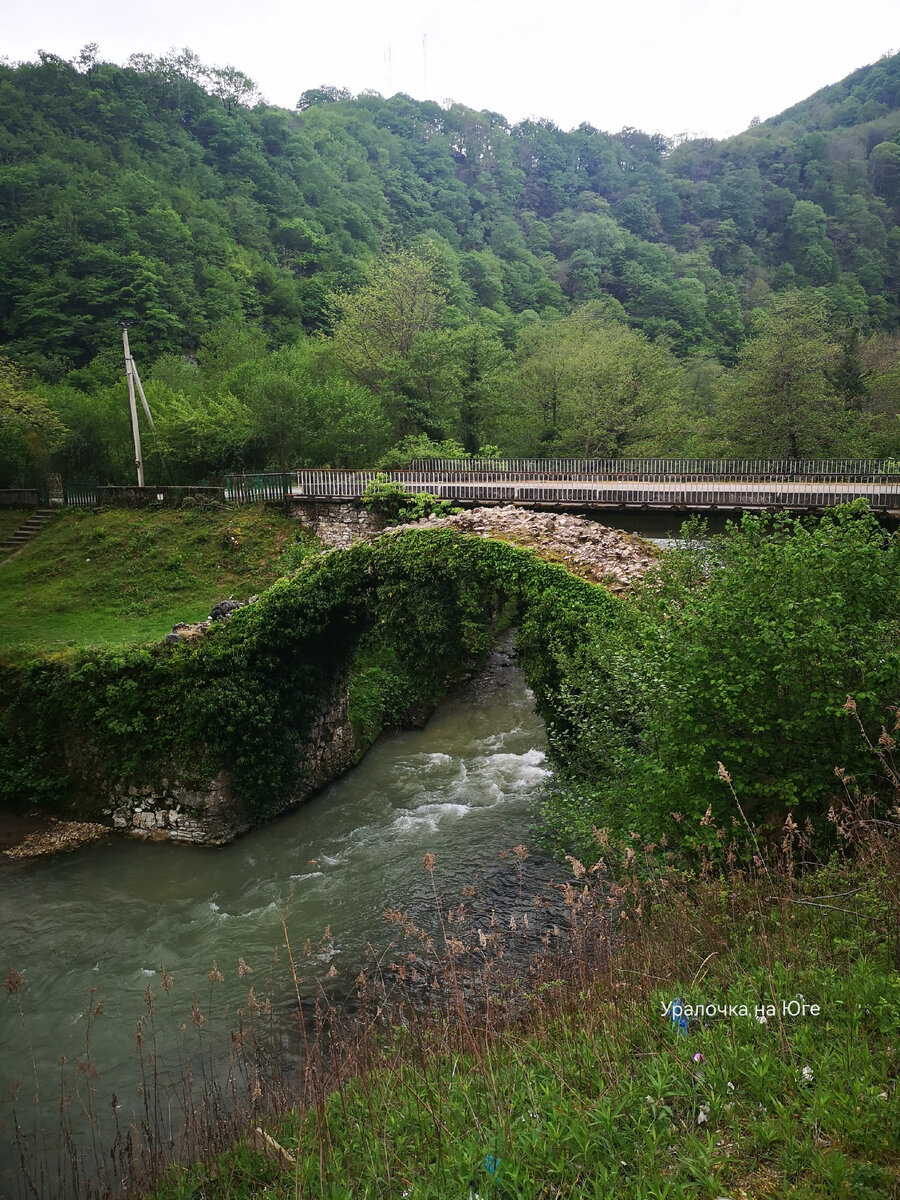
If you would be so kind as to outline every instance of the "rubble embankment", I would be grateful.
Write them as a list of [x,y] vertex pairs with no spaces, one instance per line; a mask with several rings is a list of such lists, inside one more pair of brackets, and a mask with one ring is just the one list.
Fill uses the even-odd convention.
[[659,549],[643,539],[587,518],[561,513],[533,511],[510,505],[472,509],[447,517],[434,516],[411,524],[392,527],[379,536],[388,536],[401,530],[451,528],[473,536],[492,537],[535,550],[544,559],[558,562],[582,578],[604,585],[614,592],[626,592],[635,580],[658,562]]

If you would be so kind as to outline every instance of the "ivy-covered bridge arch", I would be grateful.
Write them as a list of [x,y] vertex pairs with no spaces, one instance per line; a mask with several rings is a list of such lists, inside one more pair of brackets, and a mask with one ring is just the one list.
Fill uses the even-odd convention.
[[5,735],[0,756],[0,795],[6,805],[37,804],[178,840],[219,841],[300,801],[364,754],[380,732],[436,705],[450,684],[480,666],[502,625],[519,623],[524,666],[542,709],[559,684],[558,655],[572,655],[589,624],[623,620],[624,601],[525,550],[495,539],[463,536],[451,529],[401,532],[316,558],[199,639],[148,648],[84,652],[75,657],[3,667],[0,676],[0,724]]

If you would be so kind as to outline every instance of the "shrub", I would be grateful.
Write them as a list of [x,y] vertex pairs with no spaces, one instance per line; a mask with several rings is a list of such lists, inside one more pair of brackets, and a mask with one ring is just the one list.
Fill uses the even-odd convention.
[[900,699],[900,541],[883,530],[864,504],[856,503],[811,522],[781,514],[746,517],[724,535],[706,540],[693,535],[645,580],[628,624],[585,628],[583,637],[555,647],[559,678],[549,707],[556,710],[550,737],[562,762],[560,791],[548,806],[562,832],[578,823],[583,835],[594,822],[641,829],[653,836],[674,831],[673,813],[681,818],[681,832],[696,834],[708,808],[721,821],[733,812],[733,801],[718,772],[723,762],[750,819],[779,821],[790,808],[802,813],[826,809],[840,786],[834,770],[842,767],[876,786],[855,722],[847,719],[847,698],[851,695],[867,728],[895,722],[889,707]]
[[402,485],[388,479],[387,475],[378,475],[374,481],[368,485],[361,502],[369,510],[382,516],[388,524],[399,524],[413,522],[434,515],[445,516],[462,511],[457,507],[453,507],[449,501],[443,501],[430,493],[408,493]]

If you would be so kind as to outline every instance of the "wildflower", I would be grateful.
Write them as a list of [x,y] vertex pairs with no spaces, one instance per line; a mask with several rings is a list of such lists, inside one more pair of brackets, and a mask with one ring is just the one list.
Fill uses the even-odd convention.
[[242,978],[251,973],[252,973],[252,969],[246,963],[242,957],[239,957],[238,962],[238,968],[239,976]]
[[216,982],[223,982],[223,977],[221,973],[218,969],[215,959],[210,970],[207,975],[207,978],[211,983]]
[[804,1083],[812,1083],[814,1080],[814,1075],[810,1066],[806,1065],[801,1069],[801,1078]]
[[710,1110],[708,1105],[701,1105],[697,1117],[697,1124],[701,1125],[709,1121],[709,1114]]

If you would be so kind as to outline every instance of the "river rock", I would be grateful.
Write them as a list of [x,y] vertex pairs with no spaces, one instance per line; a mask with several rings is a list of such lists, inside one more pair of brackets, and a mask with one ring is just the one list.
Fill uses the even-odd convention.
[[259,598],[258,594],[243,600],[235,600],[232,596],[214,606],[210,612],[209,617],[210,621],[225,621],[236,611],[242,608],[256,603]]
[[208,620],[196,623],[177,623],[173,628],[172,632],[166,635],[165,642],[169,644],[192,639],[202,636],[210,626],[211,622]]

